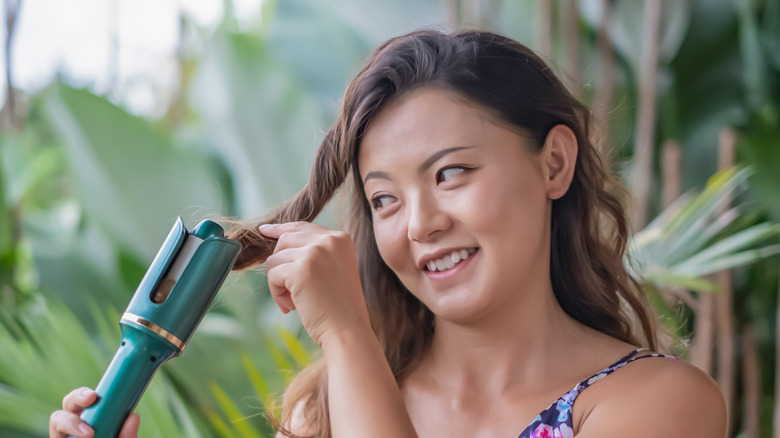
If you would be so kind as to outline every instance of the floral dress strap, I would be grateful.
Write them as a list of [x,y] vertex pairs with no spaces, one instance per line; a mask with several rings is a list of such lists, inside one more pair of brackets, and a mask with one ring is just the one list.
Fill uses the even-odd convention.
[[680,360],[676,357],[655,353],[643,355],[637,354],[648,349],[640,348],[633,351],[616,362],[578,384],[570,391],[565,394],[538,415],[524,431],[517,438],[574,438],[572,406],[579,394],[593,384],[633,361],[649,357],[664,357]]

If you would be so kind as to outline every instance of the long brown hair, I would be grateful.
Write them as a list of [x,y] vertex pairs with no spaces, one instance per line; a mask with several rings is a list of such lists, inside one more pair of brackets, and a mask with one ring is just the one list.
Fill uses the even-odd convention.
[[[468,30],[449,34],[424,29],[391,39],[378,47],[347,89],[338,118],[325,137],[317,153],[308,185],[261,224],[314,219],[344,181],[350,204],[347,227],[354,239],[359,261],[361,281],[372,324],[396,379],[400,383],[429,347],[434,331],[434,315],[406,289],[380,256],[373,234],[371,211],[360,180],[357,159],[362,135],[385,105],[405,92],[425,87],[450,91],[485,109],[501,123],[530,135],[537,150],[541,150],[549,130],[560,123],[573,130],[579,145],[573,180],[567,193],[552,203],[552,220],[550,274],[555,295],[562,309],[577,321],[627,343],[657,349],[653,316],[637,281],[625,269],[625,253],[628,236],[627,220],[618,194],[624,193],[605,169],[590,139],[590,111],[567,90],[541,58],[518,42],[491,32]],[[282,408],[281,431],[288,436],[293,407],[301,415],[314,437],[329,437],[326,368],[321,361],[300,373],[286,391]],[[274,243],[258,233],[256,223],[233,233],[245,246],[234,269],[242,269],[262,263],[272,252]]]

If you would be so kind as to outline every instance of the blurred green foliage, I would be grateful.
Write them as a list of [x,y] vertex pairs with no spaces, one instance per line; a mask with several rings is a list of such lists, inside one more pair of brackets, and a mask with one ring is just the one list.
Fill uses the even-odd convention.
[[[305,184],[316,146],[333,119],[345,86],[371,48],[387,38],[424,26],[446,28],[451,20],[448,8],[466,1],[266,0],[255,26],[240,31],[229,15],[213,33],[201,32],[202,51],[182,61],[181,97],[161,120],[149,120],[132,115],[106,97],[59,82],[29,98],[24,128],[0,133],[0,434],[4,437],[45,437],[48,417],[71,388],[96,385],[116,348],[119,316],[177,215],[189,226],[206,217],[254,218],[290,196]],[[751,323],[759,336],[766,410],[771,412],[778,274],[777,252],[777,223],[780,219],[780,156],[778,122],[780,63],[780,8],[778,0],[664,1],[658,99],[657,145],[672,137],[682,143],[684,190],[696,189],[665,211],[654,201],[658,218],[633,241],[639,271],[657,287],[678,286],[697,291],[712,289],[700,276],[724,267],[744,266],[734,271],[736,328]],[[261,270],[231,275],[182,357],[163,366],[137,408],[142,415],[141,436],[259,437],[273,434],[264,411],[298,369],[310,363],[313,347],[293,315],[282,318],[269,298]],[[641,2],[618,1],[609,34],[617,52],[616,105],[610,123],[619,172],[631,164],[641,38]],[[535,47],[538,30],[538,1],[483,2],[480,18],[457,14],[460,19],[490,27]],[[599,77],[596,37],[601,0],[580,0],[579,28],[584,84],[577,92],[590,102]],[[716,174],[718,132],[727,125],[740,131],[738,159],[744,166]],[[680,312],[661,300],[653,300],[679,338],[689,337],[691,312]],[[563,29],[557,29],[552,42],[552,59],[563,59]],[[738,206],[721,216],[719,200],[738,194]],[[770,431],[771,414],[763,415],[764,430]],[[324,217],[324,223],[337,224],[336,217]]]

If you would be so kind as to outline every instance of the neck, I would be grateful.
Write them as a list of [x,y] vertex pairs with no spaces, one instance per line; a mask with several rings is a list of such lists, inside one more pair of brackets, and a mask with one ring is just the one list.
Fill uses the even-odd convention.
[[437,317],[435,333],[430,350],[420,365],[420,371],[461,397],[490,397],[502,394],[510,388],[526,387],[531,388],[543,381],[541,377],[566,373],[575,350],[580,351],[586,344],[591,350],[601,344],[608,348],[609,338],[575,321],[562,310],[553,294],[551,284],[533,290],[526,289],[517,294],[518,300],[512,305],[505,305],[478,319],[467,323],[447,321]]

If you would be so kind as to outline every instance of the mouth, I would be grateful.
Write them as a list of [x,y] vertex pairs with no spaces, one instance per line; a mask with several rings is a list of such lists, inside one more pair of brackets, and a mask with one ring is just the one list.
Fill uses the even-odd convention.
[[468,248],[453,250],[435,258],[429,259],[423,266],[423,270],[430,272],[443,272],[452,269],[469,258],[479,250],[475,247],[473,248]]

